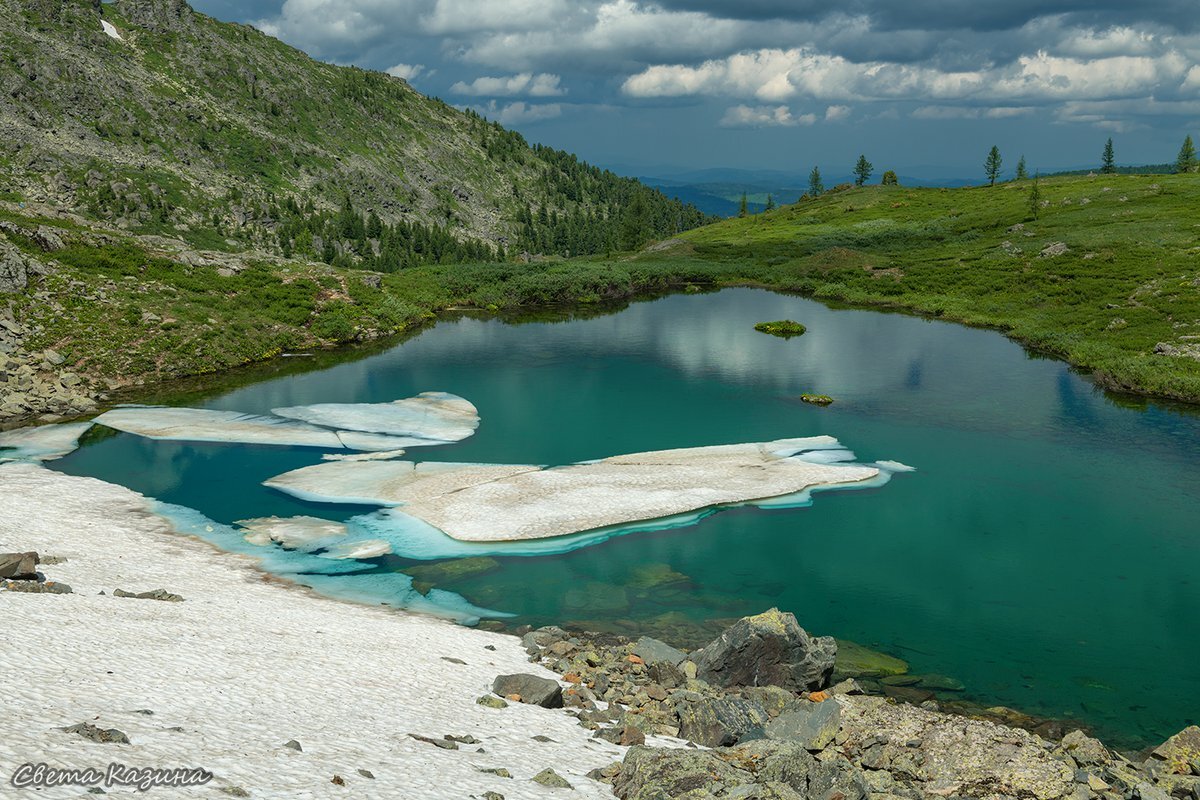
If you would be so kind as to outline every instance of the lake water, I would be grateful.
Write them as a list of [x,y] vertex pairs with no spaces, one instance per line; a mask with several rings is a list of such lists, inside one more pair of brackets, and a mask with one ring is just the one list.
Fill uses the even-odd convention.
[[[820,494],[811,509],[729,509],[689,527],[623,536],[569,553],[535,557],[501,557],[499,570],[440,586],[535,625],[571,621],[681,641],[709,636],[704,623],[777,607],[794,612],[806,629],[873,646],[909,660],[914,671],[955,676],[974,700],[1085,721],[1116,744],[1135,745],[1159,741],[1200,717],[1200,416],[1175,407],[1118,404],[1059,361],[1034,358],[1000,334],[901,315],[828,308],[813,301],[748,288],[638,302],[607,317],[517,324],[478,318],[449,319],[389,350],[317,371],[247,385],[195,404],[251,412],[318,402],[383,402],[434,389],[459,394],[477,405],[483,422],[475,436],[455,445],[409,451],[416,459],[562,464],[620,453],[826,434],[836,436],[863,460],[894,459],[918,468],[877,489]],[[304,514],[344,519],[371,509],[306,503],[260,486],[262,480],[321,459],[315,449],[158,442],[122,434],[94,440],[52,467],[112,481],[224,523],[249,517]],[[660,589],[625,588],[650,566],[665,564],[690,580]],[[786,341],[754,332],[758,321],[791,318],[808,325],[807,335]],[[828,409],[800,403],[804,391],[836,397]],[[376,562],[381,570],[402,570],[413,563],[393,557]]]

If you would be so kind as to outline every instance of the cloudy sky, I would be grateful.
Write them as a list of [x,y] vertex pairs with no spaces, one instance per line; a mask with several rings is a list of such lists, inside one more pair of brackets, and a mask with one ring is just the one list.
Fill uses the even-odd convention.
[[389,71],[454,105],[471,106],[528,136],[606,166],[647,167],[649,172],[714,166],[775,169],[804,174],[816,163],[827,174],[847,173],[861,151],[881,169],[922,176],[974,176],[992,144],[1000,146],[1008,171],[1023,153],[1033,170],[1097,163],[1106,138],[1113,136],[1119,164],[1172,161],[1185,134],[1200,135],[1200,20],[1195,0],[659,0],[194,0],[195,8],[222,19],[247,22],[323,60]]

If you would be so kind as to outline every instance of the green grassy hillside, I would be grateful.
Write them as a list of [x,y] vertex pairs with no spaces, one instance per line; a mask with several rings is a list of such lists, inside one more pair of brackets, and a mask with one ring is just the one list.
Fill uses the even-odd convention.
[[1200,175],[1057,178],[1040,182],[1044,205],[1031,215],[1028,182],[954,190],[869,187],[832,193],[771,212],[703,227],[620,257],[418,266],[381,275],[300,259],[237,257],[233,268],[217,259],[186,260],[169,248],[149,246],[144,238],[117,236],[59,218],[0,213],[0,230],[25,258],[48,266],[40,276],[31,271],[27,291],[9,296],[28,352],[52,349],[99,390],[211,372],[297,350],[375,339],[423,324],[444,308],[466,306],[499,313],[548,306],[601,309],[607,301],[655,292],[753,284],[853,304],[904,309],[996,329],[1096,373],[1103,385],[1135,392],[1200,403],[1200,217]]
[[876,186],[828,194],[760,215],[723,222],[683,234],[678,247],[639,256],[639,261],[677,272],[688,264],[703,265],[721,282],[754,282],[848,303],[901,308],[968,323],[996,327],[1023,342],[1093,371],[1108,386],[1194,402],[1200,398],[1200,175],[1108,175],[1043,179],[1038,183],[1043,200],[1035,219],[1029,201],[1030,181],[961,189],[913,189]]

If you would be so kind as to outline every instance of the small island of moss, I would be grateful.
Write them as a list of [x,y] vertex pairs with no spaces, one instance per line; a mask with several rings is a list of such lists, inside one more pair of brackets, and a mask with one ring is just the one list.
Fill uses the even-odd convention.
[[806,329],[803,324],[790,320],[778,320],[780,321],[762,322],[755,325],[755,330],[772,335],[787,338],[804,334]]
[[802,402],[822,406],[828,406],[834,402],[833,398],[827,395],[813,394],[802,394],[800,398]]

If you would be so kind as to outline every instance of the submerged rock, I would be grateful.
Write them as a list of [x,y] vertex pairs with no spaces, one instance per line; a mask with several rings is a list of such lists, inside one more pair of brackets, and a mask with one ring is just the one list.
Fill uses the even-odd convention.
[[641,564],[634,568],[625,583],[631,590],[655,590],[689,584],[691,580],[688,576],[673,569],[669,564],[663,563]]
[[562,688],[557,682],[551,679],[529,674],[509,674],[498,676],[493,683],[493,693],[506,698],[518,698],[520,702],[550,708],[559,708],[563,706]]
[[713,684],[726,687],[776,685],[796,691],[813,691],[822,689],[829,685],[834,669],[837,645],[833,637],[812,637],[800,627],[793,614],[773,608],[763,614],[742,618],[714,641],[694,655],[698,677]]
[[432,587],[490,573],[500,568],[500,563],[493,557],[469,557],[468,558],[454,559],[428,564],[417,565],[403,568],[404,573],[412,577],[414,589],[425,594]]
[[572,611],[608,612],[612,613],[624,611],[630,607],[628,592],[625,587],[613,584],[595,581],[591,581],[582,585],[571,588],[564,594],[563,603],[565,608]]
[[834,399],[828,395],[820,394],[811,394],[805,393],[800,396],[800,400],[804,403],[821,406],[827,406],[833,403]]
[[835,675],[839,678],[880,678],[892,675],[900,675],[909,672],[909,665],[901,659],[871,649],[851,641],[841,639],[837,639],[837,652],[835,662]]

